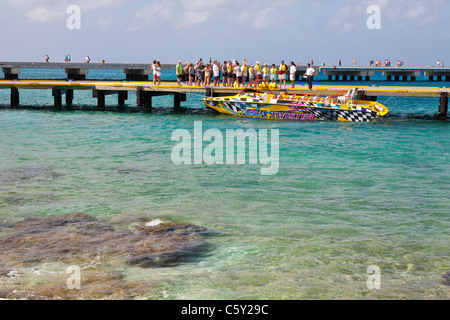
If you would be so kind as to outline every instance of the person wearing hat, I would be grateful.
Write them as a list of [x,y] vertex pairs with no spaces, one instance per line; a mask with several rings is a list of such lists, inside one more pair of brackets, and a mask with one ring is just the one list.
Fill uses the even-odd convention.
[[249,82],[250,82],[254,80],[254,68],[253,64],[250,64],[249,68],[248,66]]
[[242,83],[244,86],[247,80],[248,74],[248,72],[247,59],[244,59],[243,64],[241,68],[242,72]]
[[256,79],[261,80],[262,80],[262,73],[260,63],[261,62],[257,61],[255,67],[255,71]]
[[269,69],[267,63],[265,63],[263,68],[262,71],[263,79],[265,83],[269,83]]
[[181,64],[181,60],[179,60],[177,66],[176,64],[176,69],[177,81],[179,87],[181,84],[181,82],[183,74],[183,69]]

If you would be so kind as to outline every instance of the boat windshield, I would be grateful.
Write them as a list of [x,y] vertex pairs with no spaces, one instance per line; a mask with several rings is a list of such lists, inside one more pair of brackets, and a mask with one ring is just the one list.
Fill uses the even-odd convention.
[[261,82],[265,84],[265,86],[269,91],[272,95],[273,93],[270,89],[268,83],[261,79],[256,79],[251,81],[246,85],[246,86],[240,93],[239,95],[241,95],[245,92],[253,92],[257,94],[261,99],[263,98],[261,94],[258,89],[258,86]]

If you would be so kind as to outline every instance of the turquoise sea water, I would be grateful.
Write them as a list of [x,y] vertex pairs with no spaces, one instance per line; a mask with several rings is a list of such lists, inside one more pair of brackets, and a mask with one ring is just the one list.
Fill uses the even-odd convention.
[[[46,91],[21,91],[21,104],[28,107],[17,110],[8,109],[9,91],[0,89],[0,170],[7,179],[0,184],[0,222],[14,223],[25,218],[81,212],[103,219],[120,216],[148,215],[149,219],[165,217],[177,222],[189,223],[204,227],[213,232],[207,239],[209,250],[196,259],[170,267],[154,268],[120,265],[125,281],[150,280],[157,282],[141,296],[145,299],[448,299],[450,287],[444,284],[442,275],[449,271],[450,163],[450,122],[436,120],[438,99],[379,98],[391,111],[388,117],[368,123],[267,121],[219,115],[205,110],[196,95],[189,95],[180,112],[172,111],[172,97],[153,98],[153,113],[144,113],[135,107],[135,98],[130,94],[126,110],[111,109],[106,112],[97,112],[90,92],[75,93],[74,108],[57,112],[47,107],[52,105],[51,93]],[[276,175],[262,176],[259,171],[263,165],[174,165],[170,154],[176,143],[170,140],[173,131],[180,128],[193,132],[194,121],[202,121],[203,130],[218,129],[224,133],[228,129],[279,129],[279,170]],[[373,265],[380,267],[381,289],[368,289],[368,267]],[[57,263],[34,266],[34,271],[66,274]],[[116,106],[116,98],[107,97],[107,105]],[[22,283],[24,288],[32,283],[31,277]]]

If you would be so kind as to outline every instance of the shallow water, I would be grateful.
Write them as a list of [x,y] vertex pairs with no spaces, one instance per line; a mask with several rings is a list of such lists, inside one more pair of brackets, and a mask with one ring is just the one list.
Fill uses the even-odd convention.
[[[55,112],[45,107],[52,104],[51,95],[41,92],[20,93],[28,108],[16,110],[4,109],[9,100],[7,90],[0,90],[0,204],[0,223],[11,225],[30,217],[42,217],[80,212],[102,220],[123,217],[145,216],[149,219],[167,218],[175,222],[191,224],[208,229],[209,252],[195,259],[167,267],[147,268],[117,262],[90,268],[100,272],[119,272],[123,295],[118,293],[111,298],[174,299],[448,299],[449,287],[444,276],[449,270],[449,229],[450,132],[449,121],[436,121],[437,99],[379,98],[391,111],[388,117],[369,123],[268,121],[259,119],[244,119],[216,114],[205,110],[195,95],[189,96],[180,113],[172,110],[172,97],[154,98],[153,113],[144,113],[134,107],[134,98],[130,96],[126,110],[95,111],[95,102],[88,93],[76,95],[73,109]],[[175,129],[193,130],[195,121],[202,121],[203,130],[218,129],[224,133],[228,129],[279,129],[279,171],[275,176],[260,175],[261,164],[225,165],[175,165],[170,158],[175,142],[170,138]],[[33,291],[44,283],[65,282],[67,264],[42,260],[34,266],[15,266],[10,270],[19,272],[16,276],[0,276],[0,281],[19,283],[19,288]],[[373,265],[380,267],[381,289],[368,289],[368,267]],[[93,297],[83,292],[83,282],[78,296],[88,299]],[[140,289],[132,295],[128,290],[133,286]],[[94,297],[108,298],[106,293]],[[86,292],[92,288],[85,282]]]

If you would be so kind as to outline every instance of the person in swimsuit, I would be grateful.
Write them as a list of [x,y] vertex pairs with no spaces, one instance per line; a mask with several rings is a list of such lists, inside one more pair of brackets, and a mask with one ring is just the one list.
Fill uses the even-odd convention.
[[226,87],[228,86],[228,78],[227,65],[227,61],[225,60],[222,66],[223,83],[223,86]]
[[153,60],[152,66],[153,80],[153,85],[156,85],[157,75],[156,69],[157,65],[156,60]]
[[162,74],[161,69],[162,71],[161,65],[159,61],[157,61],[156,64],[156,73],[158,84],[159,85],[161,85],[161,72]]
[[206,66],[205,71],[205,78],[204,85],[205,87],[209,85],[210,85],[211,81],[211,77],[212,71],[211,65],[209,62]]

